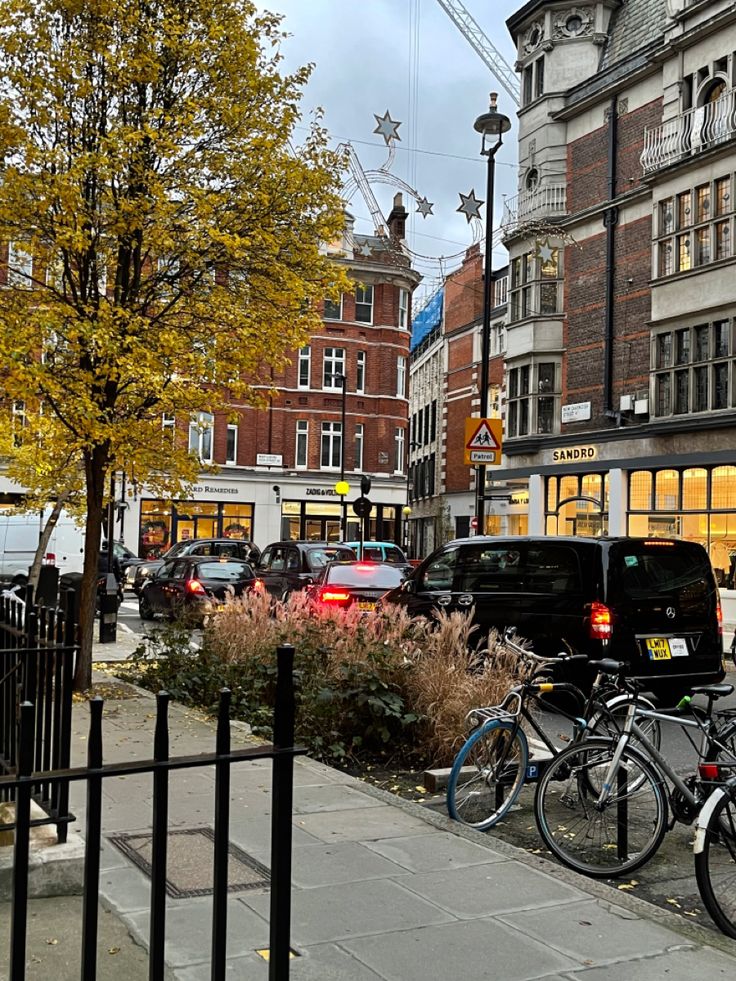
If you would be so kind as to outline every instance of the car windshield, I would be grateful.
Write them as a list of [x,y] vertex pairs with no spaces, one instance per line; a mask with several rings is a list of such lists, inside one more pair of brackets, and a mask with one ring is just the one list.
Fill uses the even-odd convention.
[[402,570],[391,566],[358,562],[354,564],[344,565],[334,565],[326,572],[326,581],[331,584],[356,587],[383,588],[388,589],[398,585],[403,581],[404,577]]
[[646,542],[634,543],[619,547],[617,551],[617,562],[611,564],[616,585],[622,594],[633,599],[662,594],[670,594],[675,591],[694,591],[707,594],[712,574],[706,552],[687,547],[687,543],[672,543],[663,539],[662,544]]
[[206,562],[198,563],[194,568],[194,573],[197,578],[213,581],[222,581],[229,582],[255,578],[251,568],[247,563],[234,561],[224,561],[222,562]]

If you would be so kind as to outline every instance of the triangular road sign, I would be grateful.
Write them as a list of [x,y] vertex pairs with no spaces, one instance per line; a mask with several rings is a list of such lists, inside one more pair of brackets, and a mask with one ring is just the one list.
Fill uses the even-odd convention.
[[470,451],[476,450],[491,451],[499,450],[501,447],[500,443],[492,431],[487,419],[481,419],[479,423],[470,439],[466,443],[466,449]]

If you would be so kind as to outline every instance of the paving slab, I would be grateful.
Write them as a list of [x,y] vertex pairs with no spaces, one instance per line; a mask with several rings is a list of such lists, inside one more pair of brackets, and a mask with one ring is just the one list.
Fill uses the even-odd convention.
[[[324,944],[312,947],[290,960],[290,981],[384,981],[383,977],[369,969],[348,952],[335,945]],[[227,981],[268,981],[268,962],[256,954],[244,957],[228,960],[226,968]],[[211,981],[209,965],[204,964],[176,971],[176,981]]]
[[361,808],[382,806],[380,801],[358,790],[355,786],[345,785],[311,785],[295,787],[293,798],[293,810],[295,814],[305,814],[341,810],[353,810]]
[[298,846],[293,849],[292,876],[295,885],[303,888],[378,878],[399,877],[407,875],[407,869],[383,857],[361,843],[351,842],[336,842],[330,845],[314,844]]
[[326,842],[337,840],[370,841],[391,837],[403,837],[410,834],[416,835],[431,834],[433,829],[419,818],[391,805],[384,805],[379,807],[329,812],[329,821],[325,814],[302,815],[299,824],[302,829]]
[[426,873],[414,874],[405,884],[407,888],[461,919],[482,917],[517,910],[528,909],[538,911],[545,907],[574,903],[586,898],[584,893],[542,872],[524,866],[517,862],[506,862]]
[[496,981],[524,981],[541,978],[551,981],[567,969],[579,967],[580,962],[527,937],[522,943],[514,930],[492,918],[459,922],[387,935],[377,942],[375,938],[360,938],[344,942],[342,946],[387,981],[424,981],[455,978],[459,975],[468,979],[492,979]]
[[[212,902],[211,898],[196,897],[174,907],[167,905],[165,960],[173,968],[189,966],[200,963],[209,964],[211,952],[211,930]],[[232,895],[228,903],[227,946],[228,954],[233,957],[248,954],[255,950],[267,948],[269,940],[269,929],[267,921]],[[146,910],[124,915],[122,919],[136,939],[147,946],[150,933],[150,912]],[[267,916],[269,897],[265,895]]]
[[569,975],[570,981],[639,981],[699,981],[704,978],[713,981],[718,979],[733,978],[734,961],[713,950],[684,947],[657,956],[643,957],[636,960],[583,970]]
[[[292,899],[292,944],[298,946],[335,942],[362,935],[380,935],[382,944],[386,935],[421,926],[430,926],[448,922],[452,919],[450,915],[403,888],[398,882],[389,880],[369,880],[355,883],[338,884],[294,892]],[[263,915],[268,917],[268,896],[264,895],[241,896],[241,902]]]
[[464,868],[472,865],[506,861],[507,857],[500,854],[490,847],[482,846],[447,832],[435,831],[434,833],[384,839],[366,842],[367,847],[411,872],[424,872]]
[[643,921],[626,909],[598,901],[588,900],[574,904],[507,914],[500,917],[503,922],[520,933],[538,940],[566,955],[576,958],[590,966],[662,953],[671,948],[683,944],[683,938],[676,933],[651,922]]

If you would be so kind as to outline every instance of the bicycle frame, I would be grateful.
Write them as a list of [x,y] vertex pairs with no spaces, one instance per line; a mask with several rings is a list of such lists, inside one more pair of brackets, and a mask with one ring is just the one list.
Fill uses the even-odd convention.
[[631,735],[635,737],[634,749],[639,744],[653,760],[690,805],[697,808],[702,802],[687,784],[675,771],[660,751],[654,746],[645,733],[635,722],[636,718],[649,718],[662,722],[674,724],[683,729],[698,729],[701,734],[701,744],[698,754],[700,760],[704,757],[706,749],[713,740],[712,732],[713,726],[712,718],[708,717],[709,724],[707,729],[702,720],[685,718],[642,708],[634,701],[629,708],[623,730],[610,763],[596,805],[601,807],[605,804],[610,794],[624,751],[631,741]]

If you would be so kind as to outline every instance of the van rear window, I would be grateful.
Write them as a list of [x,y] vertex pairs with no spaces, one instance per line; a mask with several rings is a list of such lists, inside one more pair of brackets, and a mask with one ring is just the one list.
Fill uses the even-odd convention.
[[693,599],[709,592],[713,575],[707,555],[703,549],[692,547],[684,543],[675,543],[670,548],[642,542],[628,544],[611,552],[611,581],[622,595],[635,599],[683,591]]

